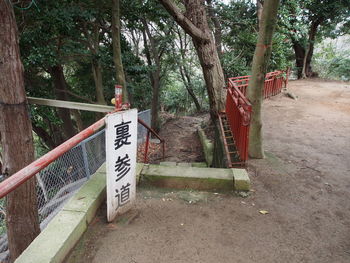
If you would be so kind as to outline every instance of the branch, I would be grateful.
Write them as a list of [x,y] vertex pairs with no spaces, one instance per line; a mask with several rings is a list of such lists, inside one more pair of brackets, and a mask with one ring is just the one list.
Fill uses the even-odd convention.
[[210,41],[210,37],[193,24],[188,18],[184,16],[179,8],[170,0],[159,0],[159,1],[170,14],[171,15],[172,15],[174,19],[184,30],[187,33],[193,38],[199,41],[207,42]]

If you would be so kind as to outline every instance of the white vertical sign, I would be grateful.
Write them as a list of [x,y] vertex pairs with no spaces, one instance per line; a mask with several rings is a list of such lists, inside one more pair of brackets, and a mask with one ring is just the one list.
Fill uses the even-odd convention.
[[134,202],[136,197],[136,167],[137,145],[137,109],[131,109],[110,114],[106,116],[106,156],[107,178],[107,218],[109,222],[113,221],[117,214],[123,213],[130,209]]

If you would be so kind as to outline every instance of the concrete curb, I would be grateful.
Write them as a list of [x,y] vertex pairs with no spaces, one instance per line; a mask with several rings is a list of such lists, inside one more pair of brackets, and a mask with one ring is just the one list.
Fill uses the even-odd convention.
[[213,152],[214,146],[212,142],[208,139],[203,129],[199,127],[198,126],[197,130],[203,149],[205,159],[208,166],[209,168],[212,164],[213,160]]
[[229,169],[198,168],[196,167],[170,166],[153,165],[145,165],[142,171],[142,183],[158,187],[169,188],[187,189],[206,190],[219,190],[232,191],[234,188],[233,172]]
[[63,261],[70,251],[75,245],[87,228],[88,225],[94,217],[98,208],[105,199],[106,183],[105,167],[103,166],[90,178],[70,200],[56,216],[52,220],[48,225],[24,252],[17,258],[16,263],[59,263]]

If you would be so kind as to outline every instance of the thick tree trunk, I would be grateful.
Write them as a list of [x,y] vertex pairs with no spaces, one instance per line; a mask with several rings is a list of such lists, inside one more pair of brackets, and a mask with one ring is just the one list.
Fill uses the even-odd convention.
[[[0,1],[0,23],[1,27],[0,36],[0,123],[1,144],[3,149],[3,162],[2,173],[6,174],[10,176],[34,160],[34,151],[31,122],[30,121],[27,106],[27,102],[24,87],[23,67],[20,58],[18,42],[17,27],[13,10],[10,1]],[[35,189],[36,182],[34,177],[9,194],[7,196],[6,215],[8,240],[10,252],[10,259],[12,263],[40,232],[37,206],[36,187]]]
[[297,68],[297,76],[299,80],[302,76],[302,72],[304,61],[305,53],[305,49],[299,42],[293,41],[293,47],[295,55],[296,64]]
[[185,0],[186,16],[191,19],[193,24],[203,32],[207,37],[207,41],[203,41],[203,39],[192,38],[203,72],[209,98],[212,119],[217,119],[217,114],[225,108],[225,92],[224,94],[225,81],[223,72],[215,43],[211,35],[204,6],[200,0]]
[[99,59],[93,59],[92,62],[92,69],[94,81],[95,82],[96,98],[98,104],[106,105],[107,104],[105,99],[104,96],[103,85],[102,72],[102,68],[101,63]]
[[123,90],[123,102],[129,102],[128,94],[127,89],[124,71],[123,68],[121,50],[121,46],[120,37],[121,33],[120,16],[120,0],[112,0],[112,33],[113,53],[113,57],[116,73],[116,78],[117,84],[122,86]]
[[170,0],[159,0],[168,12],[173,16],[175,20],[185,31],[185,32],[191,36],[199,58],[203,73],[207,89],[209,100],[211,117],[214,121],[217,117],[217,114],[225,108],[225,93],[224,91],[225,81],[223,72],[214,40],[208,24],[206,10],[202,0],[183,0],[186,10],[185,14],[182,14],[181,10]]
[[[63,71],[63,67],[61,65],[57,65],[50,68],[50,73],[54,81],[54,86],[56,97],[57,99],[67,101],[69,100],[65,91],[67,90],[67,85]],[[65,135],[65,139],[68,139],[74,136],[76,133],[71,117],[69,109],[62,108],[58,108],[57,110],[59,116],[63,122],[63,130]]]
[[302,78],[304,78],[311,77],[313,72],[312,71],[311,65],[312,55],[313,57],[314,44],[318,27],[320,23],[320,20],[316,20],[311,24],[309,32],[308,45],[308,47],[306,52],[304,55],[302,73]]
[[252,74],[247,91],[247,96],[252,104],[253,113],[252,115],[249,138],[249,155],[253,158],[264,158],[262,131],[261,108],[265,76],[272,48],[272,39],[277,20],[277,13],[279,4],[279,0],[265,0],[264,5],[260,29],[257,43],[253,59],[252,70]]

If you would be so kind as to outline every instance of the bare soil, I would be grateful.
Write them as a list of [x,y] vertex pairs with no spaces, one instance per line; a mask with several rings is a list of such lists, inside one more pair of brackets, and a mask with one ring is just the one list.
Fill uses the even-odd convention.
[[[329,81],[317,80],[290,81],[289,91],[300,97],[296,101],[281,95],[265,101],[263,106],[264,136],[265,148],[268,152],[264,160],[251,160],[248,167],[251,177],[253,189],[248,197],[243,198],[233,193],[215,193],[176,191],[155,189],[139,189],[137,196],[138,201],[135,209],[111,224],[107,224],[105,218],[105,207],[102,207],[98,216],[66,262],[210,262],[350,262],[350,84]],[[198,142],[195,135],[184,144],[183,139],[200,120],[188,117],[178,122],[168,122],[162,135],[174,140],[174,144],[170,144],[167,150],[177,154],[167,157],[175,161],[193,161],[201,158],[194,153],[186,151]],[[268,214],[259,214],[260,210],[267,210]],[[184,150],[172,151],[176,147]],[[177,129],[175,123],[182,127]]]

